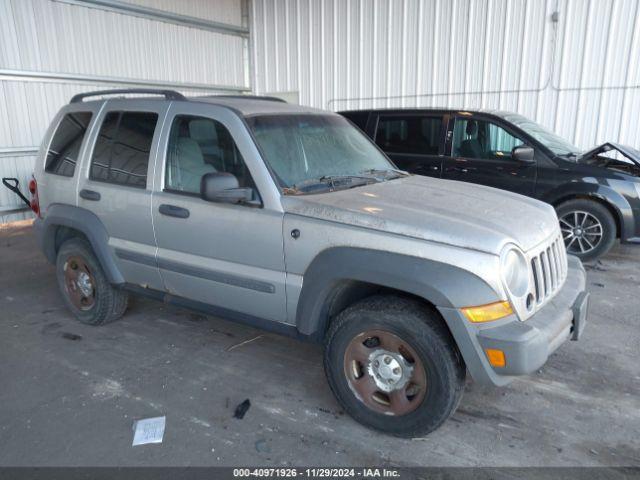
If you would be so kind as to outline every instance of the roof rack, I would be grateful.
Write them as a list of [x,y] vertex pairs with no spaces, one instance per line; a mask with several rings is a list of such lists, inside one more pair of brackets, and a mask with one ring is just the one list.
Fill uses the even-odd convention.
[[147,94],[164,96],[168,100],[186,100],[186,97],[179,93],[173,90],[148,89],[142,88],[135,88],[133,89],[116,89],[95,91],[77,94],[71,98],[70,103],[79,103],[88,97],[108,95],[127,94]]
[[249,95],[210,95],[206,98],[220,98],[239,99],[243,99],[258,100],[279,102],[284,103],[288,103],[284,99],[276,97],[271,96]]

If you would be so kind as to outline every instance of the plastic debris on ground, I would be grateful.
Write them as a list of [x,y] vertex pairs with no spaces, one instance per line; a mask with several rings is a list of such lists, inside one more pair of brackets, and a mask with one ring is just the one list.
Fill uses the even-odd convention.
[[241,419],[243,418],[250,407],[251,403],[249,399],[246,399],[236,407],[234,414],[234,418]]
[[165,428],[166,418],[167,417],[164,416],[158,417],[143,419],[136,421],[133,426],[134,432],[134,436],[132,446],[148,444],[153,444],[162,443]]

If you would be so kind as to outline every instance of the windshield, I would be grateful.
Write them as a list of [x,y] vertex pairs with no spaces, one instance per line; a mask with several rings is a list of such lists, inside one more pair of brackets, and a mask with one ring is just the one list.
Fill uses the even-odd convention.
[[558,135],[548,130],[539,124],[521,115],[509,113],[501,116],[506,120],[512,123],[521,129],[548,148],[554,153],[561,156],[574,155],[580,152],[579,148],[573,145]]
[[371,182],[389,178],[388,173],[397,172],[391,163],[366,136],[342,117],[335,115],[300,115],[280,115],[256,116],[247,119],[266,160],[277,176],[286,193],[299,193],[302,185],[324,183],[326,188],[335,189],[336,180],[351,177],[360,181],[349,185],[354,186],[364,183],[362,179],[367,179]]

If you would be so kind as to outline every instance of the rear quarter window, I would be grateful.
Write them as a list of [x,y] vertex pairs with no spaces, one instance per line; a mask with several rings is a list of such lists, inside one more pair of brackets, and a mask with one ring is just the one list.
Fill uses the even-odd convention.
[[52,138],[47,153],[45,163],[45,172],[68,177],[73,177],[75,172],[75,168],[82,143],[92,117],[92,112],[73,112],[65,115],[62,119]]

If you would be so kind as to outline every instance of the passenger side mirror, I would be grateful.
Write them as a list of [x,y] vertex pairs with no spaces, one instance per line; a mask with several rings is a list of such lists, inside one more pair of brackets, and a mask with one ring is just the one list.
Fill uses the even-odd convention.
[[511,154],[512,158],[518,161],[525,163],[532,163],[536,160],[534,159],[535,155],[535,152],[533,148],[528,146],[518,146],[513,149]]
[[237,178],[233,174],[225,172],[213,172],[202,175],[201,182],[201,196],[205,201],[224,203],[239,203],[250,202],[253,197],[253,189],[249,188],[240,188]]

